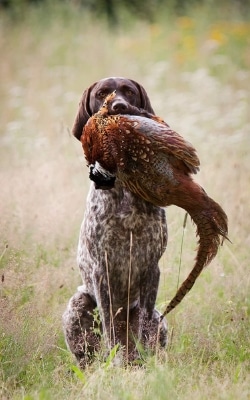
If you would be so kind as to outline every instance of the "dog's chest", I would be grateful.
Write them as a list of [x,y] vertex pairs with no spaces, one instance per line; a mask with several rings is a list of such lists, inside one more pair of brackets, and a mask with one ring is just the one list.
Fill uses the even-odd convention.
[[148,268],[158,268],[158,261],[166,247],[167,241],[167,231],[164,210],[150,205],[142,201],[135,196],[119,187],[108,191],[96,190],[92,187],[89,193],[85,215],[81,230],[79,245],[78,259],[83,281],[89,292],[93,295],[94,290],[91,276],[97,272],[105,277],[108,271],[110,285],[114,295],[114,301],[121,304],[127,301],[128,293],[128,287],[130,287],[130,296],[132,301],[138,298],[139,294],[140,281],[145,274]]

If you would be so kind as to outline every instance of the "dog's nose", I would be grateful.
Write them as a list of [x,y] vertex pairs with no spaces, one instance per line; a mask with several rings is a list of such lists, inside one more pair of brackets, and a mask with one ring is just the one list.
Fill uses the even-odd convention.
[[115,99],[112,104],[111,106],[111,110],[116,113],[123,113],[123,114],[128,110],[128,106],[126,102],[122,99]]

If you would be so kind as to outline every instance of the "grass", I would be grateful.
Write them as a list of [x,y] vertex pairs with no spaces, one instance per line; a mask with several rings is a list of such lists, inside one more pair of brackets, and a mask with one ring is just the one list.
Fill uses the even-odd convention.
[[[0,399],[7,399],[122,399],[249,399],[249,393],[249,224],[249,126],[249,37],[250,29],[249,14],[242,15],[238,9],[212,8],[206,5],[194,7],[180,17],[163,10],[153,23],[132,19],[124,12],[115,31],[109,28],[105,20],[98,20],[73,5],[55,2],[49,5],[26,8],[11,16],[2,12],[0,16],[1,81],[0,92],[2,105],[0,119],[0,202],[1,206],[0,245],[0,303]],[[64,343],[61,325],[61,316],[68,300],[80,283],[76,262],[76,247],[89,184],[88,175],[80,145],[69,134],[82,91],[97,79],[111,75],[127,76],[141,82],[147,90],[155,110],[175,129],[195,145],[201,160],[201,172],[196,178],[223,207],[229,216],[229,236],[233,243],[225,243],[215,260],[203,273],[188,296],[169,317],[170,342],[165,357],[148,357],[143,368],[123,369],[115,368],[99,360],[83,372],[77,368]],[[168,210],[169,244],[161,263],[161,280],[157,305],[162,311],[176,291],[184,212],[171,206]],[[190,271],[195,253],[195,231],[189,219],[185,230],[180,276],[181,282]]]

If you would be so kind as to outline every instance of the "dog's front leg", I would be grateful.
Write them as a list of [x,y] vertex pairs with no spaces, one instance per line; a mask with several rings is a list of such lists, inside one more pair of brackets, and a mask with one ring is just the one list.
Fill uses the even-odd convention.
[[114,346],[115,342],[115,333],[113,312],[112,301],[112,297],[108,279],[106,273],[100,273],[100,271],[96,271],[93,278],[95,285],[95,296],[101,320],[104,338],[105,343],[109,350]]
[[154,334],[152,330],[152,323],[155,305],[158,289],[160,273],[158,265],[150,267],[143,275],[141,280],[140,293],[140,306],[139,329],[139,338],[146,347],[152,335]]

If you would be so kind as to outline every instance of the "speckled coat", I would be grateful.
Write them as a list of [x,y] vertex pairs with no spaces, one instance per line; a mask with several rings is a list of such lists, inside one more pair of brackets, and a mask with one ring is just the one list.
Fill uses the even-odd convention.
[[[160,274],[158,264],[159,260],[165,249],[167,242],[167,230],[164,210],[147,203],[123,188],[117,182],[115,188],[111,190],[96,190],[92,184],[89,192],[85,214],[80,233],[78,249],[78,263],[83,283],[76,294],[72,298],[64,315],[64,327],[68,346],[83,366],[90,357],[92,352],[99,348],[99,338],[93,334],[94,322],[90,314],[97,305],[100,313],[102,329],[109,347],[118,342],[126,346],[126,340],[125,336],[128,304],[130,309],[130,329],[134,336],[152,348],[156,343],[158,332],[159,313],[154,309],[157,293]],[[160,331],[160,344],[165,347],[166,341],[166,326],[164,322]],[[130,358],[134,358],[135,351],[131,342],[129,346]]]
[[[115,344],[119,344],[121,349],[126,356],[128,362],[132,362],[140,356],[136,346],[138,341],[146,348],[154,350],[158,344],[164,348],[167,341],[167,330],[165,318],[160,323],[160,315],[155,306],[160,273],[158,263],[167,245],[167,228],[164,209],[146,202],[122,187],[117,179],[114,189],[108,190],[95,189],[93,182],[88,195],[86,209],[80,232],[78,251],[78,263],[82,279],[82,284],[71,298],[63,315],[63,325],[67,346],[76,357],[81,367],[85,367],[88,362],[92,360],[95,353],[103,348],[109,350]],[[120,105],[124,108],[126,96],[127,85],[135,92],[133,99],[134,105],[146,108],[149,112],[153,112],[148,98],[144,89],[136,82],[122,78],[108,78],[94,84],[85,91],[81,100],[73,131],[74,135],[79,139],[83,128],[91,114],[99,109],[100,100],[96,100],[101,87],[112,92],[115,88],[120,94]],[[99,320],[96,311],[97,307],[99,314]]]

